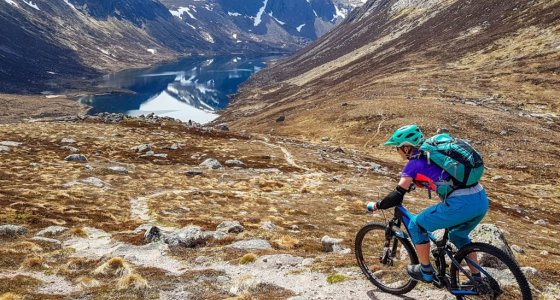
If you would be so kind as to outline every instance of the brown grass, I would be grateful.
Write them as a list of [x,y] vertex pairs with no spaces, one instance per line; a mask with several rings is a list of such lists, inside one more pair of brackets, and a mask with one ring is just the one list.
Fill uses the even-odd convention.
[[131,267],[123,258],[119,257],[113,257],[105,262],[94,270],[93,273],[95,275],[100,275],[117,276],[117,277],[129,275],[132,272]]
[[21,265],[21,269],[41,269],[46,267],[46,262],[45,258],[41,256],[34,255],[25,259]]
[[22,298],[22,297],[16,294],[12,293],[5,293],[1,295],[0,296],[0,300],[21,300]]
[[132,273],[124,276],[119,279],[117,284],[117,288],[120,290],[127,289],[131,289],[140,290],[145,289],[149,287],[147,280],[145,279],[140,275],[136,273]]

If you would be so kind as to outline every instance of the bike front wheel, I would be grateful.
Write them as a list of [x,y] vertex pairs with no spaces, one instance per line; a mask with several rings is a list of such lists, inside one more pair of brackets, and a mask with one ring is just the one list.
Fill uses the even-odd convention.
[[381,290],[385,292],[398,295],[407,293],[415,287],[417,282],[411,279],[407,273],[406,266],[410,264],[418,264],[418,259],[413,247],[409,240],[404,238],[400,238],[393,234],[386,235],[386,225],[382,223],[367,223],[357,234],[355,241],[355,254],[359,265],[362,271],[371,282]]
[[[450,274],[450,280],[453,292],[458,299],[505,299],[527,300],[532,299],[531,291],[527,280],[517,264],[510,256],[501,250],[491,245],[483,243],[472,243],[462,247],[454,257],[459,264],[463,271],[459,267],[454,264],[451,265]],[[481,278],[471,282],[465,273],[471,274],[470,269],[474,266],[481,274]],[[477,256],[477,262],[473,261],[468,257]],[[458,295],[458,293],[465,293],[465,295]]]

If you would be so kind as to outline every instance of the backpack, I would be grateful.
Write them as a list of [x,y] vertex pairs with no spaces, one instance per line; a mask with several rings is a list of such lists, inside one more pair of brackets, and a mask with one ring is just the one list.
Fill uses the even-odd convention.
[[423,142],[420,148],[421,154],[426,156],[429,162],[433,162],[449,174],[453,182],[453,189],[464,188],[475,186],[480,180],[484,172],[484,165],[482,157],[479,152],[475,149],[466,141],[462,139],[453,138],[449,133],[442,133],[429,138]]

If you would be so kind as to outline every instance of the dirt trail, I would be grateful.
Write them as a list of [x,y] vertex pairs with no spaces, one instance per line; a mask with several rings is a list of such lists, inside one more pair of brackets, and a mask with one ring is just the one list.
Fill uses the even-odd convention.
[[294,167],[308,171],[310,171],[310,169],[304,166],[301,166],[296,163],[293,156],[285,147],[275,144],[269,143],[269,139],[265,137],[264,136],[264,141],[259,141],[263,144],[273,148],[280,148],[284,155],[285,159],[289,165],[293,166]]

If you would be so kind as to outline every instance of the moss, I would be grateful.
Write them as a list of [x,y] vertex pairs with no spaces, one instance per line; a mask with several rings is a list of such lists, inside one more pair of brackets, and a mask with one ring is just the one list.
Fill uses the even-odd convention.
[[31,212],[23,211],[5,211],[0,213],[0,224],[2,223],[13,224],[24,224],[28,223],[32,220],[33,220],[35,216]]
[[333,274],[328,276],[326,279],[326,281],[330,284],[332,284],[344,281],[345,279],[346,281],[346,276],[341,274],[336,273],[338,274]]

